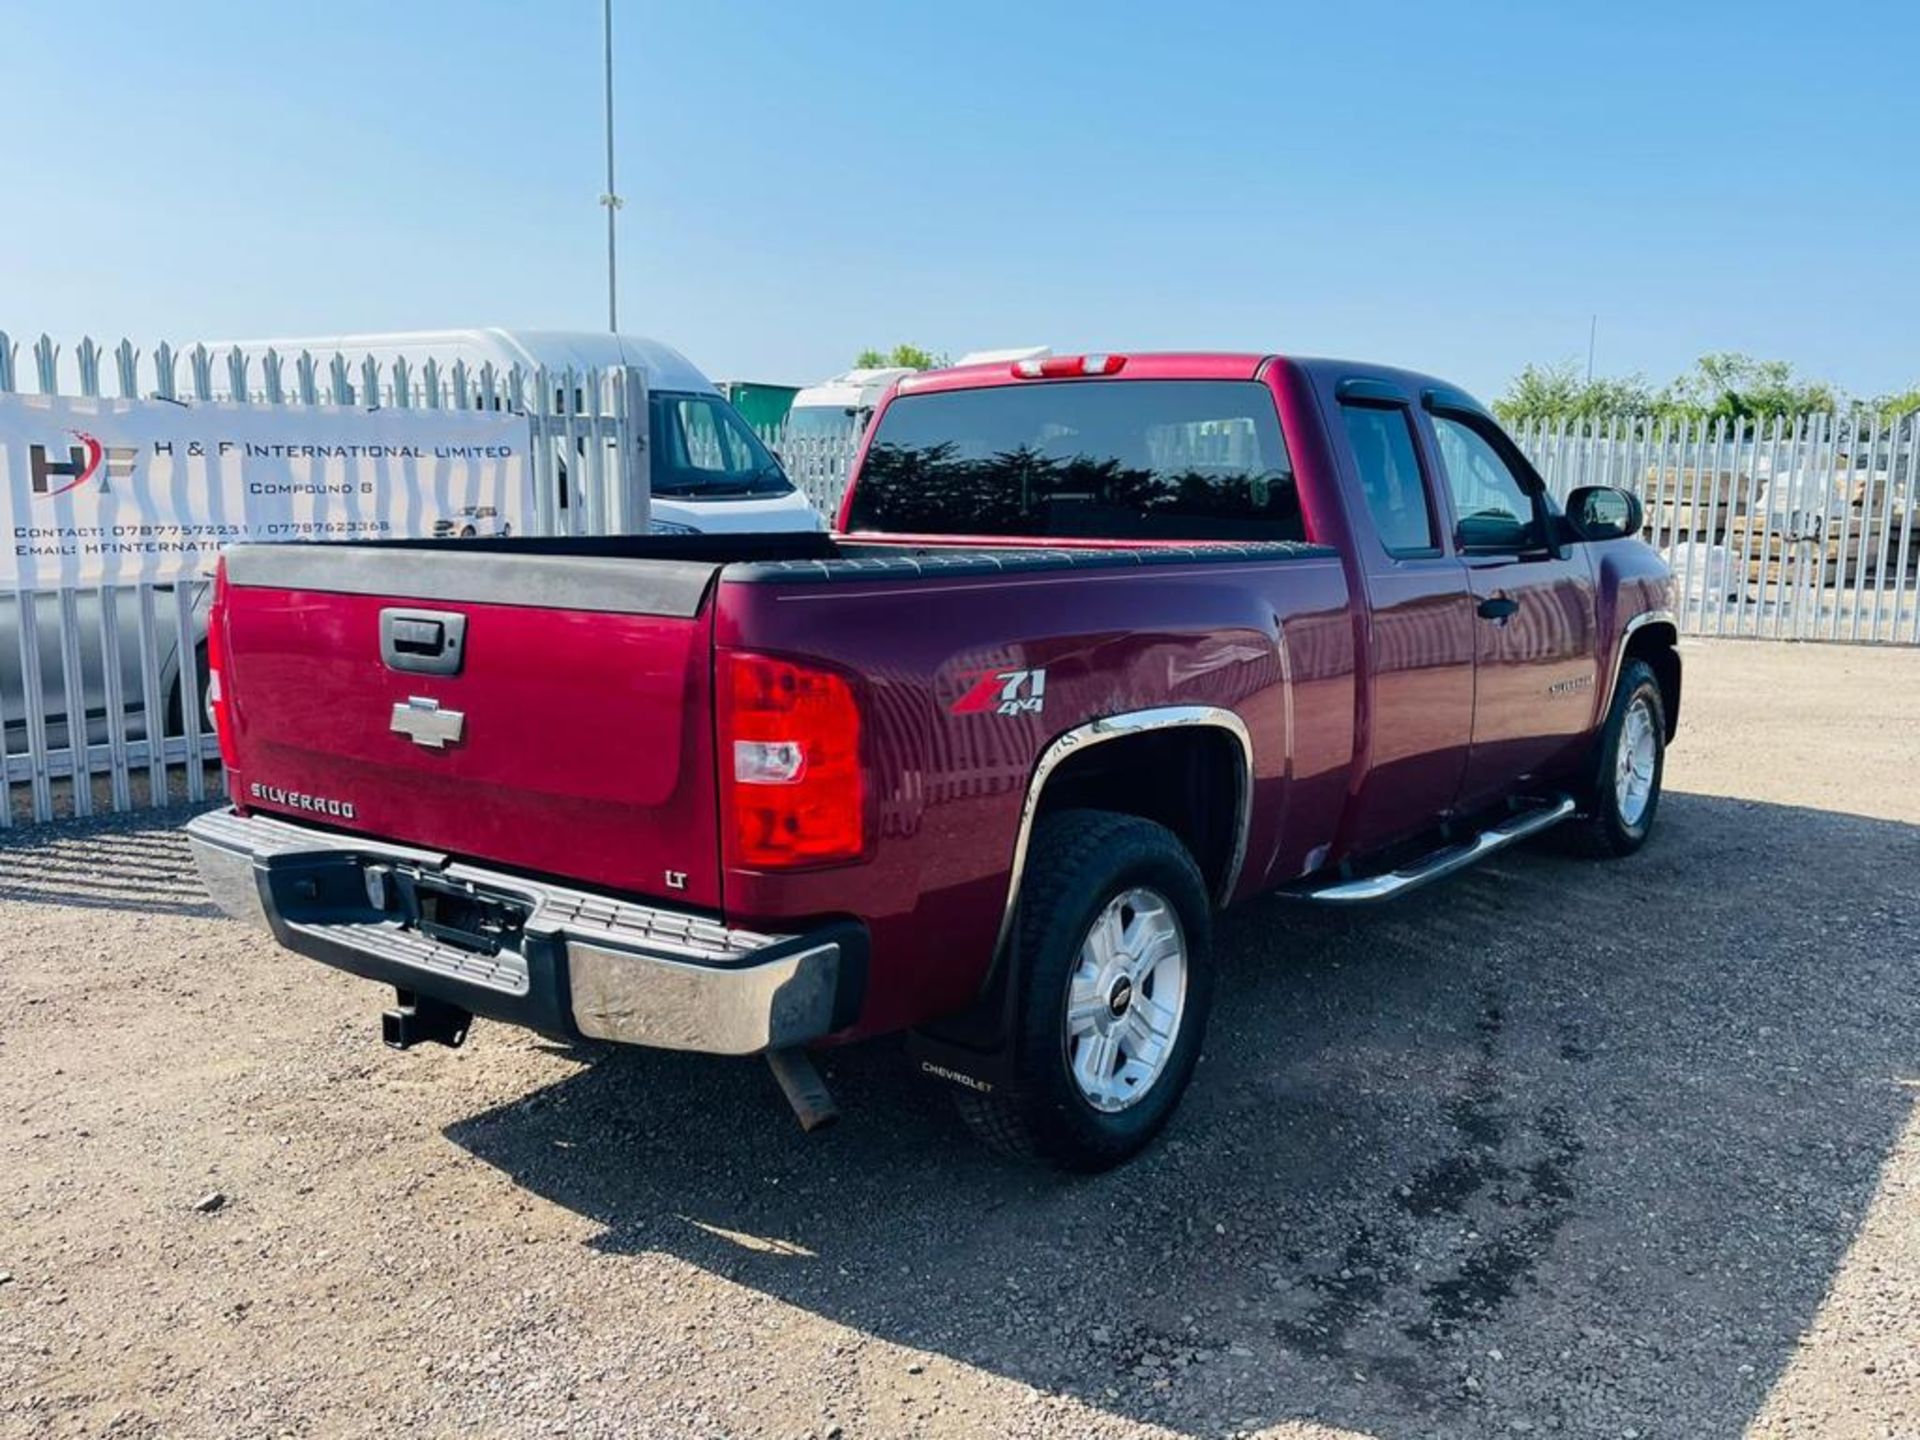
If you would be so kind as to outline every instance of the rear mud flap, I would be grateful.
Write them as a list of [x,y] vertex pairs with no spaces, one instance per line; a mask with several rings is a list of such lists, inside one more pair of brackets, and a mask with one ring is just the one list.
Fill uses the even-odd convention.
[[908,1032],[904,1046],[910,1062],[921,1076],[982,1094],[995,1094],[1016,1087],[1019,1067],[1012,1040],[1015,1030],[1020,985],[1015,981],[1020,959],[1012,947],[979,996],[967,1010]]

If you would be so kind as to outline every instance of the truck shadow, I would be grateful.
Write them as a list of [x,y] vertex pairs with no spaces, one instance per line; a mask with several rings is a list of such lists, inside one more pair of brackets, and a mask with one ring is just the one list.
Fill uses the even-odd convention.
[[829,1074],[848,1118],[822,1137],[801,1137],[760,1066],[636,1052],[609,1054],[547,1089],[449,1128],[450,1138],[536,1195],[598,1223],[594,1246],[613,1255],[663,1252],[856,1330],[1079,1399],[1101,1411],[1202,1435],[1308,1417],[1377,1436],[1542,1430],[1662,1433],[1678,1412],[1696,1435],[1742,1434],[1785,1370],[1844,1258],[1910,1112],[1920,1059],[1920,996],[1910,979],[1920,827],[1701,795],[1669,793],[1659,842],[1634,861],[1603,868],[1538,846],[1372,915],[1324,915],[1263,902],[1220,925],[1221,996],[1196,1086],[1160,1146],[1120,1173],[1073,1181],[995,1161],[972,1147],[941,1094],[910,1083],[895,1051],[876,1046],[832,1057]]
[[221,912],[209,901],[179,827],[205,806],[185,805],[157,811],[135,811],[0,832],[0,901],[164,915],[216,918]]

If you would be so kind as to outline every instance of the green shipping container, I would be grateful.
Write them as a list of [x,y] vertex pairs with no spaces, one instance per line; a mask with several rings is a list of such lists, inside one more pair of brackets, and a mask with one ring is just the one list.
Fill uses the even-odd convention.
[[723,381],[716,384],[740,415],[758,432],[775,429],[783,425],[799,387],[755,382]]

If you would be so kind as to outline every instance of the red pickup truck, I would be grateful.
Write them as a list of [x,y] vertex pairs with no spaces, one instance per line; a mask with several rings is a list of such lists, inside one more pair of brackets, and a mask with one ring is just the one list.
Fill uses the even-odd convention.
[[210,893],[296,952],[395,987],[388,1043],[459,1042],[477,1015],[564,1037],[768,1057],[805,1121],[831,1113],[807,1049],[905,1031],[920,1071],[951,1083],[974,1128],[995,1145],[1080,1169],[1115,1164],[1148,1143],[1189,1083],[1213,993],[1212,910],[1271,891],[1323,906],[1382,902],[1556,824],[1602,856],[1634,852],[1652,827],[1682,688],[1668,578],[1625,491],[1576,489],[1562,508],[1485,409],[1445,382],[1373,364],[1214,353],[1059,357],[938,372],[902,381],[877,410],[834,534],[242,545],[224,555],[209,630],[212,705],[234,805],[188,827]]

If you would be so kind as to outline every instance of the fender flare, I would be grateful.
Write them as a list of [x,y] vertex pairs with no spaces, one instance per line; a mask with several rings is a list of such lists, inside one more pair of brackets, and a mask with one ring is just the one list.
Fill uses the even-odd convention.
[[1598,724],[1604,727],[1616,693],[1631,639],[1639,629],[1652,624],[1664,624],[1674,627],[1677,640],[1678,630],[1675,612],[1668,609],[1654,609],[1639,613],[1626,621],[1615,646],[1611,671],[1598,711]]
[[907,1032],[907,1054],[923,1074],[984,1095],[1018,1082],[1005,1041],[1018,999],[1017,973],[1021,962],[1012,938],[1031,837],[1048,780],[1061,765],[1090,746],[1148,733],[1183,728],[1212,728],[1233,736],[1241,759],[1233,844],[1215,898],[1223,905],[1235,890],[1244,861],[1250,829],[1254,772],[1252,738],[1243,720],[1229,709],[1198,705],[1162,707],[1097,718],[1058,735],[1042,752],[1029,779],[1015,838],[1006,900],[986,981],[972,1006],[960,1014]]
[[1046,785],[1055,771],[1072,757],[1099,743],[1177,728],[1211,728],[1225,731],[1235,739],[1242,763],[1239,769],[1234,839],[1215,899],[1223,906],[1235,891],[1243,865],[1250,831],[1254,769],[1253,742],[1245,723],[1232,711],[1214,706],[1164,706],[1101,717],[1064,732],[1049,744],[1035,764],[1022,805],[1011,860],[1008,891],[995,943],[996,962],[1009,940],[1017,910],[1031,837]]

